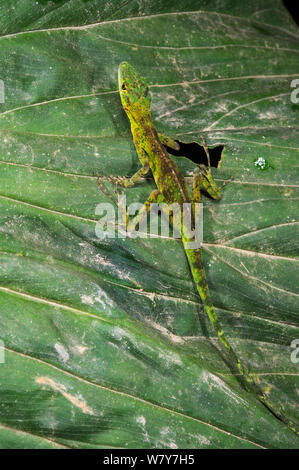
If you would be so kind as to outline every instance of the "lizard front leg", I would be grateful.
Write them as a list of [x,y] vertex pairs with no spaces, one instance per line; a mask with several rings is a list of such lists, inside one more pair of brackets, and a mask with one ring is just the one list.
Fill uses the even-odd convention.
[[131,177],[119,176],[103,176],[99,179],[115,184],[116,186],[118,185],[126,188],[134,186],[140,179],[148,173],[150,168],[149,164],[145,164],[132,176]]
[[178,151],[180,150],[180,146],[179,143],[165,135],[160,133],[158,133],[158,136],[161,143],[165,146],[172,149],[173,150]]

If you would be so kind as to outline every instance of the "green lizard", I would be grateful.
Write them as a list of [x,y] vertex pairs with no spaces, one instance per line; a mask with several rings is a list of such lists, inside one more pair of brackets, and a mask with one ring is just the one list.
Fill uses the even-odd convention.
[[[212,176],[211,169],[200,165],[200,172],[193,177],[193,195],[191,196],[184,177],[165,149],[165,145],[171,148],[177,149],[178,144],[167,137],[157,133],[151,118],[151,99],[147,80],[138,74],[129,63],[125,62],[120,64],[118,73],[120,98],[124,109],[131,123],[131,129],[137,153],[142,165],[141,169],[130,178],[122,177],[109,177],[105,179],[125,187],[131,187],[151,170],[157,187],[151,194],[147,203],[147,210],[150,203],[157,200],[169,204],[177,203],[181,208],[184,204],[192,207],[191,212],[192,227],[194,227],[194,204],[200,201],[200,186],[215,200],[220,200],[221,193]],[[247,390],[254,392],[262,403],[277,417],[295,432],[299,434],[295,424],[281,412],[277,410],[269,401],[264,391],[260,386],[254,376],[250,374],[248,369],[240,360],[225,336],[212,303],[203,262],[203,256],[201,248],[189,248],[189,242],[191,238],[190,230],[180,220],[180,227],[181,237],[194,281],[206,313],[219,339],[229,355],[233,365],[238,371],[244,385]],[[99,188],[105,192],[100,180],[98,180]],[[205,147],[207,155],[209,161],[208,149]]]

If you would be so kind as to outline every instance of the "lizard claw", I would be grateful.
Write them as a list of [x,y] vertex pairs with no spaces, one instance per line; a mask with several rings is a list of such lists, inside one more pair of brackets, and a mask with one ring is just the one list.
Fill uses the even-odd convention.
[[227,184],[233,180],[234,178],[232,175],[231,177],[224,181],[221,186],[220,189],[221,189]]
[[[106,195],[108,197],[115,203],[117,203],[117,201],[113,195],[105,186],[102,181],[104,181],[113,182],[109,179],[112,177],[101,176],[101,178],[96,170],[95,173],[95,174],[97,178],[97,182],[98,186],[102,193]],[[116,185],[114,192],[115,195],[118,196],[117,187]]]

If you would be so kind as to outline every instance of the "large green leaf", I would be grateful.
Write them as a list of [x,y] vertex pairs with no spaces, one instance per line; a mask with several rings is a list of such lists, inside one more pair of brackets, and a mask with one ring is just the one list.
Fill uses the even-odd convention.
[[[0,336],[5,346],[5,362],[0,365],[0,447],[116,447],[175,448],[298,447],[299,438],[240,386],[200,307],[180,242],[169,239],[98,239],[95,234],[95,206],[106,199],[97,188],[95,174],[132,175],[140,165],[130,136],[129,123],[121,107],[117,89],[117,67],[123,59],[130,62],[150,80],[156,128],[185,142],[198,141],[203,134],[209,145],[224,144],[221,167],[213,172],[219,182],[232,176],[219,204],[204,198],[204,254],[211,295],[227,336],[251,371],[259,374],[261,385],[268,387],[270,399],[294,420],[299,420],[297,402],[298,364],[291,361],[291,341],[299,337],[296,282],[297,255],[296,216],[296,158],[298,154],[298,105],[291,103],[291,81],[298,76],[298,30],[279,1],[248,2],[212,1],[133,1],[129,2],[0,0],[0,45],[1,75],[5,88],[5,102],[0,105],[0,251]],[[149,179],[126,191],[128,202],[145,200],[154,185]],[[185,158],[175,159],[188,178],[196,166]],[[264,172],[254,163],[261,157],[268,162]]]

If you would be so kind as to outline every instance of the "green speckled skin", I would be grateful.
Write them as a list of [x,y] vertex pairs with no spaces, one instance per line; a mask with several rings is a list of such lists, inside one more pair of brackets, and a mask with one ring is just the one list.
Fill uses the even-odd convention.
[[[213,199],[217,200],[221,198],[220,190],[214,181],[210,170],[200,165],[200,174],[195,175],[193,187],[193,195],[192,199],[184,177],[178,167],[171,159],[161,142],[173,142],[164,137],[160,138],[152,123],[151,114],[151,99],[147,81],[144,77],[140,76],[128,62],[122,62],[119,67],[119,91],[123,107],[130,121],[133,138],[137,153],[143,166],[138,172],[129,179],[117,179],[118,184],[127,187],[132,186],[151,169],[158,191],[153,192],[150,199],[152,201],[158,197],[169,204],[176,203],[181,204],[191,202],[199,202],[200,196],[200,185],[206,190]],[[278,418],[295,432],[299,434],[293,422],[271,404],[255,378],[241,362],[225,336],[212,303],[203,262],[202,249],[188,249],[186,245],[190,238],[186,228],[182,224],[180,228],[185,251],[196,287],[206,312],[221,342],[230,356],[233,366],[240,375],[243,383],[248,390],[254,392],[262,403]]]

